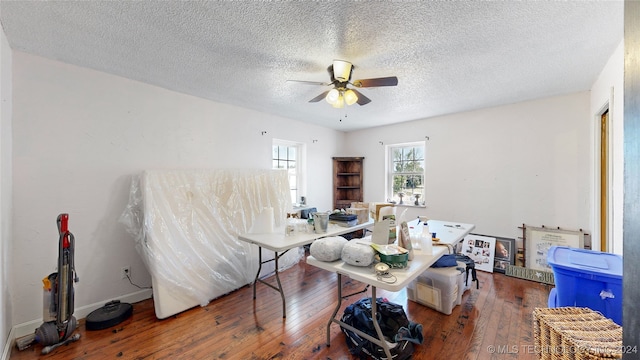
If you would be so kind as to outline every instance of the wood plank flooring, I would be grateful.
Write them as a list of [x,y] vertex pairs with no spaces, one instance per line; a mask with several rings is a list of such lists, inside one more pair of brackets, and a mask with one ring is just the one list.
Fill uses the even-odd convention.
[[[76,359],[311,359],[351,360],[356,358],[350,354],[338,325],[331,325],[331,347],[326,347],[326,324],[337,302],[337,275],[308,265],[303,261],[280,274],[287,300],[287,317],[283,319],[281,299],[278,293],[262,284],[258,284],[257,300],[252,299],[252,287],[246,286],[213,301],[205,307],[197,307],[163,320],[158,320],[155,316],[152,299],[133,304],[134,312],[130,319],[112,328],[96,331],[86,331],[81,319],[78,331],[81,335],[80,341],[54,349],[46,358],[51,360]],[[403,305],[410,319],[423,325],[424,343],[415,347],[414,359],[464,359],[468,360],[501,359],[538,359],[533,347],[532,312],[536,307],[546,307],[550,286],[526,280],[478,271],[480,289],[473,288],[464,293],[461,305],[454,308],[449,316],[408,300],[405,290],[396,293],[378,290],[377,295]],[[13,348],[10,360],[41,359],[41,345],[37,344],[23,351]],[[343,277],[343,295],[364,289],[362,283]],[[367,295],[358,294],[343,302],[339,315],[348,304]]]

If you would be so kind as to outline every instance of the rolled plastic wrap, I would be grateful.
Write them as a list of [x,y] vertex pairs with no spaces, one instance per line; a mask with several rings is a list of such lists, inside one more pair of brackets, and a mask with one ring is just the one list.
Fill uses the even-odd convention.
[[[135,240],[136,248],[156,283],[167,289],[181,299],[186,297],[203,306],[213,299],[252,282],[258,269],[258,248],[248,243],[238,240],[238,234],[248,232],[266,209],[273,212],[276,227],[282,224],[291,208],[291,203],[287,173],[281,170],[185,170],[145,171],[139,176],[134,177],[131,185],[129,202],[120,219]],[[290,251],[280,261],[281,268],[289,267],[301,260],[301,252]]]

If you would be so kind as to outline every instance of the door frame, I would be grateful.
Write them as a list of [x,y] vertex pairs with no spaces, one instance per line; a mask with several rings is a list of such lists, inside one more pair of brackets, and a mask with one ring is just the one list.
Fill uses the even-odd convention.
[[[593,159],[594,165],[594,212],[593,216],[594,220],[594,230],[591,242],[591,248],[595,250],[612,252],[613,248],[613,236],[614,214],[613,193],[612,189],[614,169],[615,165],[613,159],[613,130],[614,128],[612,123],[613,115],[613,103],[614,89],[612,86],[608,101],[602,105],[594,115],[594,155]],[[606,180],[607,184],[606,205],[607,209],[606,218],[606,227],[604,230],[606,233],[606,249],[602,249],[601,244],[601,235],[603,231],[601,224],[601,156],[602,141],[601,140],[601,121],[602,115],[608,112],[606,127],[607,129],[607,169]]]

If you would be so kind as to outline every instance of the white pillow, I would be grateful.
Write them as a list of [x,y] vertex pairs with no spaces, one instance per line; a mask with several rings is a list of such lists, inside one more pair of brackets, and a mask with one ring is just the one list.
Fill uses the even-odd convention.
[[319,239],[313,242],[310,247],[310,255],[320,261],[331,262],[337,260],[341,258],[342,250],[343,246],[349,242],[343,237],[339,236],[334,236],[332,237],[327,237]]
[[374,261],[375,252],[369,244],[365,243],[360,243],[356,241],[352,241],[344,245],[341,256],[342,260],[346,263],[350,265],[359,266],[368,266]]

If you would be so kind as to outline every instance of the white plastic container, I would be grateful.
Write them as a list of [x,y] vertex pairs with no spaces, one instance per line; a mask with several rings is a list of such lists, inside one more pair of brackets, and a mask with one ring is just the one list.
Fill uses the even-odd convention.
[[458,262],[458,267],[430,268],[423,273],[415,280],[410,283],[407,287],[407,296],[409,300],[414,301],[432,308],[447,315],[451,314],[454,307],[461,304],[464,287],[464,280],[465,272],[458,269],[459,268],[465,269],[465,263]]

